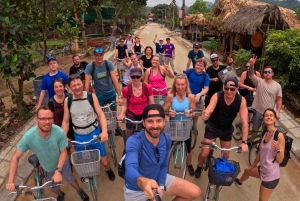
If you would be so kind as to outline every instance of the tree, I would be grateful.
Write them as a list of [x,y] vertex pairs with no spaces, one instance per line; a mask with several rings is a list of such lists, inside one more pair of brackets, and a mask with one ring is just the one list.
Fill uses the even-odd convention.
[[189,14],[205,14],[205,15],[210,13],[210,9],[206,6],[208,2],[201,0],[196,0],[192,6],[191,5],[188,11]]
[[168,5],[166,4],[159,4],[155,6],[151,9],[151,13],[154,13],[155,18],[157,19],[164,20],[165,16],[166,10],[168,7]]
[[300,21],[300,5],[296,11],[297,17]]

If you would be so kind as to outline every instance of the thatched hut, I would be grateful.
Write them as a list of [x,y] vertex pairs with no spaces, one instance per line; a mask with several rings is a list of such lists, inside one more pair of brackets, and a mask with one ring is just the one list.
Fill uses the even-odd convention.
[[193,41],[199,41],[198,39],[199,37],[204,35],[205,28],[207,25],[207,21],[203,14],[190,14],[184,17],[183,24],[185,27],[187,38],[192,40]]

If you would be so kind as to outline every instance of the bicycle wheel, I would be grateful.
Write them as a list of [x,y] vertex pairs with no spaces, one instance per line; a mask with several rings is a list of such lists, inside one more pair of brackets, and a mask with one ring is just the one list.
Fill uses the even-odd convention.
[[92,197],[94,201],[98,201],[97,196],[97,189],[95,188],[93,180],[89,180],[90,186],[90,191],[92,195]]
[[169,153],[168,174],[176,176],[180,178],[185,178],[186,172],[186,165],[187,153],[187,149],[184,142],[175,142],[177,143],[173,145]]
[[250,147],[249,151],[248,156],[249,165],[251,166],[253,163],[259,150],[259,148],[260,140],[256,140],[258,141],[253,142]]
[[109,147],[111,150],[112,157],[114,165],[117,166],[118,164],[116,153],[115,148],[115,144],[114,133],[111,131],[109,131]]
[[191,141],[191,149],[194,149],[197,141],[198,132],[197,127],[197,120],[195,119],[193,119],[193,126],[191,132],[191,137],[190,135]]
[[236,140],[241,140],[242,138],[242,127],[240,119],[240,115],[238,114],[236,118],[235,125],[235,130],[232,134],[233,138]]
[[217,185],[211,185],[209,182],[208,184],[205,196],[205,201],[217,201],[219,196],[219,186]]
[[[43,182],[43,170],[39,168],[41,168],[42,167],[37,167],[35,171],[36,175],[35,173],[35,186],[42,186]],[[43,188],[41,189],[36,190],[36,195],[37,199],[42,199],[44,196],[44,190]]]

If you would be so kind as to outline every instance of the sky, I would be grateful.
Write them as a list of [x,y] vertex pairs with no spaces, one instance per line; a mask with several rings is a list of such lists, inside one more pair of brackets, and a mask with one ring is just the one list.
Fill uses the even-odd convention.
[[[152,7],[158,4],[169,4],[173,1],[171,0],[147,0],[147,6],[151,6]],[[185,0],[185,4],[188,6],[190,6],[196,1],[194,0]],[[176,0],[176,4],[179,6],[182,6],[182,0]],[[214,2],[214,0],[205,0],[207,1]]]

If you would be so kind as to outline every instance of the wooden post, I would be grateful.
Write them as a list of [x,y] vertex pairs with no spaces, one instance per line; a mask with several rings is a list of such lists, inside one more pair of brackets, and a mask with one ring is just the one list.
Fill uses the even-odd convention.
[[229,55],[232,56],[233,48],[234,44],[235,36],[234,34],[230,33],[230,50]]

